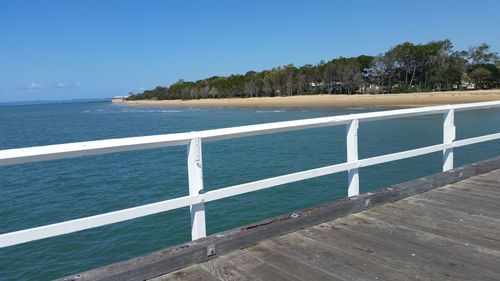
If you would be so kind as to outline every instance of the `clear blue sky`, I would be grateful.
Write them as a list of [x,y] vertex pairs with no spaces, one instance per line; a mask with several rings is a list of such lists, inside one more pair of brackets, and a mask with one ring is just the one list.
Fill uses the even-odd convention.
[[111,97],[171,83],[179,79],[194,80],[216,75],[225,75],[269,68],[292,63],[299,66],[308,63],[313,64],[339,56],[376,55],[403,41],[420,42],[450,38],[458,50],[485,42],[490,44],[495,52],[500,50],[500,0],[401,1],[219,1],[39,1],[0,1],[0,102],[13,101]]

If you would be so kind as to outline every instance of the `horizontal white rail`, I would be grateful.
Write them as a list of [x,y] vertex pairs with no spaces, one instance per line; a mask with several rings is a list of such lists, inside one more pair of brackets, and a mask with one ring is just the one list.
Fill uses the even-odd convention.
[[[358,173],[359,168],[418,156],[436,152],[443,151],[444,170],[453,168],[453,148],[499,139],[500,133],[492,134],[455,141],[454,111],[500,107],[500,101],[489,102],[418,108],[365,113],[255,125],[185,133],[84,142],[5,150],[0,151],[0,166],[114,152],[180,145],[189,145],[188,170],[190,178],[190,195],[136,207],[34,228],[0,234],[0,248],[120,222],[180,208],[190,206],[191,210],[192,240],[205,236],[205,214],[204,203],[280,185],[346,171]],[[203,192],[201,141],[214,141],[233,138],[303,129],[348,124],[348,142],[356,143],[355,147],[347,145],[355,157],[344,163],[308,170]],[[435,114],[445,114],[444,125],[444,143],[425,147],[357,160],[357,122]],[[349,196],[359,195],[359,180],[349,180]]]
[[500,133],[494,133],[496,134],[491,134],[482,136],[465,139],[456,141],[453,143],[453,147],[459,147],[468,145],[475,144],[488,141],[495,140],[500,138]]
[[159,213],[192,205],[200,202],[200,195],[194,196],[186,196],[131,208],[103,214],[47,225],[3,234],[0,237],[0,247],[5,247],[51,237],[79,231],[97,227],[120,222]]
[[100,154],[182,145],[186,145],[193,139],[199,138],[204,142],[251,136],[304,129],[346,124],[354,120],[361,122],[444,113],[452,109],[459,111],[500,107],[500,101],[487,102],[406,109],[372,112],[290,121],[236,127],[184,133],[112,139],[33,147],[4,150],[0,151],[0,166],[26,163]]

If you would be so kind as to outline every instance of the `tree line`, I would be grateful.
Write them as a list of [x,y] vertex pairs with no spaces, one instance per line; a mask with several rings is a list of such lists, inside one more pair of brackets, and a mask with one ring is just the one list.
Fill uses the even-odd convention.
[[169,86],[159,86],[154,89],[135,94],[130,92],[128,100],[149,99],[186,99],[283,96],[310,94],[400,93],[434,91],[444,91],[462,89],[484,89],[500,87],[500,61],[497,53],[491,51],[490,46],[484,43],[463,51],[454,51],[451,40],[440,40],[422,44],[406,42],[399,44],[382,54],[375,56],[362,55],[349,58],[339,57],[327,62],[323,61],[315,65],[307,64],[298,68],[292,64],[258,72],[250,71],[243,75],[215,76],[206,79],[195,81],[180,80]]

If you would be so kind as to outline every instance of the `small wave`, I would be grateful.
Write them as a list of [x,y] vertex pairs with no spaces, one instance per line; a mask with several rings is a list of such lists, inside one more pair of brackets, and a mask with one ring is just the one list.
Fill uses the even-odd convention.
[[175,113],[184,112],[181,110],[161,110],[145,109],[137,110],[123,109],[125,110],[121,110],[121,112],[129,112],[133,113],[138,112],[157,113]]
[[256,113],[276,113],[287,112],[284,110],[260,110],[256,111]]

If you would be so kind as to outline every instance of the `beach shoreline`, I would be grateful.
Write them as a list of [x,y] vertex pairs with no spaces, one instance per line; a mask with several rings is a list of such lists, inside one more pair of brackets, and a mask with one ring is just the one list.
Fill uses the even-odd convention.
[[180,100],[138,100],[134,101],[118,100],[113,100],[113,103],[125,105],[138,106],[194,107],[303,107],[338,107],[361,106],[385,106],[412,107],[436,105],[478,102],[500,100],[500,89],[493,90],[454,91],[442,92],[411,93],[399,94],[383,94],[371,95],[367,94],[347,95],[309,95],[270,97],[240,98],[216,99]]

